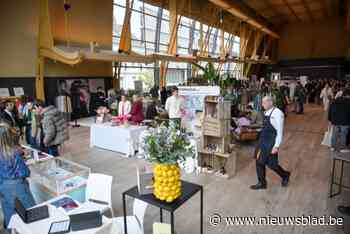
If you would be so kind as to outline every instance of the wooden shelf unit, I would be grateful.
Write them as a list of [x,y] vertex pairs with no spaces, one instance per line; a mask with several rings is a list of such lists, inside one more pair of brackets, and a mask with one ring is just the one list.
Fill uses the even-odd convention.
[[222,97],[210,96],[206,96],[204,102],[204,115],[202,127],[202,146],[198,153],[199,155],[199,165],[203,172],[207,171],[217,172],[214,174],[220,175],[225,178],[230,178],[235,175],[237,152],[230,152],[231,134],[230,128],[231,128],[231,101],[224,101]]

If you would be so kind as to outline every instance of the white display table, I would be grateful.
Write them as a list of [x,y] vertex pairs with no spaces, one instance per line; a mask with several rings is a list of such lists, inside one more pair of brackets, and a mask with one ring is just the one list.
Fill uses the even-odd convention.
[[[49,211],[50,217],[39,221],[28,224],[25,224],[22,220],[17,214],[13,215],[11,219],[9,224],[9,228],[15,228],[19,234],[47,234],[51,225],[51,223],[56,222],[67,220],[69,219],[68,214],[64,212],[64,210],[56,208],[53,206],[49,205]],[[102,230],[112,223],[112,219],[107,218],[104,215],[102,220],[103,224],[101,227],[81,231],[71,232],[69,233],[82,234],[100,234]],[[60,196],[46,202],[38,205],[38,206],[43,205],[47,205],[56,200],[64,196]],[[85,212],[83,210],[79,210],[79,208],[76,208],[79,213]],[[120,234],[119,230],[117,229],[115,234]],[[72,212],[73,213],[74,209]]]
[[139,141],[139,137],[142,132],[148,128],[145,126],[138,126],[130,125],[129,127],[117,126],[113,126],[109,123],[105,123],[103,124],[95,124],[91,125],[90,132],[90,147],[94,147],[94,146],[105,149],[118,152],[123,154],[127,156],[134,156],[135,152],[138,148]]

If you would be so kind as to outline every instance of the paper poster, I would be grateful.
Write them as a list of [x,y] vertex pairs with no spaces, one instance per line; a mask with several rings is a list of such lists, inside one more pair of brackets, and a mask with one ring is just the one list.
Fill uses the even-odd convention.
[[24,95],[24,91],[23,87],[15,87],[13,88],[14,94],[15,96],[20,97],[18,96],[23,96]]
[[184,97],[186,101],[186,105],[188,109],[192,109],[195,111],[202,111],[204,106],[204,104],[203,106],[205,96],[219,96],[220,94],[220,87],[218,86],[181,86],[177,88],[179,89],[179,95]]
[[182,121],[182,125],[187,129],[190,131],[194,131],[195,120],[197,116],[196,113],[198,111],[203,111],[204,107],[204,98],[207,96],[219,96],[220,94],[220,87],[218,86],[181,86],[177,88],[179,89],[179,94],[184,100],[184,109]]
[[10,95],[9,89],[7,88],[0,88],[0,97],[9,97]]

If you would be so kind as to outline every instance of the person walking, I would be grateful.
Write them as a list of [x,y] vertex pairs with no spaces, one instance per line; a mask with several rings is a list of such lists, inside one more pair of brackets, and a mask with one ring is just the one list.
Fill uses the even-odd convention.
[[11,217],[15,212],[15,198],[18,198],[23,204],[25,208],[29,208],[35,205],[35,202],[28,183],[27,179],[30,175],[30,171],[22,157],[23,152],[21,150],[19,144],[19,135],[7,122],[0,122],[0,197],[2,209],[4,216],[4,226],[7,227],[10,221]]
[[47,146],[47,153],[53,156],[59,156],[58,146],[59,146],[69,139],[68,126],[66,121],[62,117],[58,109],[51,105],[46,105],[42,102],[39,102],[36,104],[39,110],[39,114],[41,115],[41,121],[43,133],[43,143],[46,148]]
[[260,136],[257,154],[256,164],[256,168],[258,183],[249,187],[254,190],[265,189],[267,188],[266,173],[266,166],[267,166],[278,174],[282,179],[282,186],[285,187],[289,184],[290,172],[286,171],[279,165],[278,160],[278,156],[279,148],[282,142],[283,135],[284,117],[283,112],[274,106],[272,96],[265,96],[263,99],[262,104],[265,111],[264,115],[263,126]]
[[323,88],[321,92],[320,97],[322,100],[325,113],[326,112],[328,112],[329,106],[331,101],[333,97],[333,93],[332,89],[329,84],[326,84],[324,88]]
[[304,114],[304,104],[306,100],[306,94],[305,89],[300,82],[298,82],[296,87],[295,94],[297,106],[296,114]]
[[349,90],[344,90],[342,96],[335,99],[332,103],[329,108],[328,119],[333,126],[332,136],[331,137],[331,150],[334,151],[337,147],[337,136],[340,135],[340,152],[344,153],[348,153],[350,151],[347,147],[347,140],[350,127],[350,94]]

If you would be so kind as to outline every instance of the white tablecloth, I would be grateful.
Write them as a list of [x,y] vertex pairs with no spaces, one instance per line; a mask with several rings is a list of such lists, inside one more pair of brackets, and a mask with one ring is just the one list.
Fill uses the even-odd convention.
[[[66,220],[70,220],[69,219],[68,215],[72,213],[78,213],[89,212],[78,208],[75,208],[78,210],[73,210],[68,214],[61,209],[56,208],[49,204],[55,200],[64,197],[64,196],[57,197],[46,202],[38,205],[39,206],[44,205],[48,205],[49,209],[49,213],[50,217],[49,218],[34,222],[29,224],[25,224],[22,220],[17,214],[13,215],[11,219],[9,224],[9,228],[15,228],[19,234],[47,234],[49,230],[52,223]],[[104,233],[103,230],[107,228],[112,223],[112,219],[107,218],[104,215],[102,220],[103,224],[101,227],[90,229],[80,231],[70,232],[76,234],[97,234]],[[108,233],[110,232],[105,232]]]
[[90,132],[90,147],[94,147],[94,146],[113,151],[119,152],[124,154],[127,156],[134,156],[135,152],[138,148],[139,141],[139,137],[142,132],[148,128],[145,126],[135,126],[131,125],[127,128],[119,126],[112,127],[110,123],[106,123],[104,124],[95,124],[91,125]]

